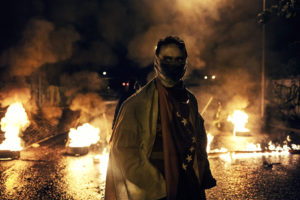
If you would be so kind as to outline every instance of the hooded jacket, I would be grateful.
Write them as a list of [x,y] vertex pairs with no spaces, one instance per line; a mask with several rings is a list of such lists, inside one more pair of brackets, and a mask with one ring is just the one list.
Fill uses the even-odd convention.
[[[163,175],[151,164],[149,160],[154,142],[156,137],[156,129],[159,105],[158,98],[158,92],[155,83],[155,78],[138,92],[126,100],[122,105],[119,112],[114,126],[112,135],[108,169],[107,173],[105,195],[105,200],[156,200],[166,196],[166,184]],[[193,166],[201,187],[199,190],[203,190],[215,186],[216,182],[212,176],[209,167],[206,150],[207,138],[204,126],[204,121],[198,112],[198,108],[196,98],[189,91],[190,101],[189,105],[191,110],[189,119],[196,131],[197,142],[194,164]]]

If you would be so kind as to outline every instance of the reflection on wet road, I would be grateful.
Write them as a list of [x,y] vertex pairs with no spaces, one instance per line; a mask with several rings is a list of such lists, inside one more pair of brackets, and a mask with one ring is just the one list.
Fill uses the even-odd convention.
[[299,192],[300,184],[300,155],[270,155],[268,156],[251,154],[247,156],[235,156],[235,159],[227,160],[229,159],[222,159],[219,157],[209,157],[212,171],[217,180],[217,187],[211,189],[206,192],[208,199],[236,199],[275,200],[281,199],[288,200],[295,200],[300,199],[300,190]]
[[63,165],[67,167],[61,171],[64,175],[63,180],[64,186],[68,196],[70,196],[74,199],[99,199],[103,196],[104,186],[105,184],[104,179],[100,171],[99,163],[94,163],[94,155],[90,154],[82,157],[68,157],[65,159],[63,159]]
[[45,144],[37,148],[30,148],[21,152],[21,158],[18,160],[4,161],[0,161],[0,199],[7,199],[11,200],[20,199],[56,199],[63,200],[102,199],[104,192],[104,179],[99,166],[101,163],[94,161],[94,156],[98,154],[98,151],[93,151],[86,155],[77,157],[75,156],[69,156],[65,154],[66,150],[63,145]]
[[[101,163],[97,162],[94,157],[99,152],[93,151],[86,155],[77,157],[65,155],[65,150],[64,146],[47,144],[36,148],[31,148],[21,152],[21,157],[19,160],[5,161],[0,161],[0,199],[36,199],[85,200],[102,199],[104,191],[104,182],[103,173],[100,169]],[[217,187],[206,191],[208,199],[234,199],[238,200],[245,199],[256,199],[260,200],[269,199],[299,199],[300,194],[299,190],[300,186],[300,155],[280,155],[264,156],[260,155],[247,157],[241,157],[232,155],[230,160],[219,157],[209,157],[212,171],[218,182]]]

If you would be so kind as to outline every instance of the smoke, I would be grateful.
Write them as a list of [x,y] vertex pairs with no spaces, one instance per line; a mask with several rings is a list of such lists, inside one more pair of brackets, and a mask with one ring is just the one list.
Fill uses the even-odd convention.
[[45,119],[49,121],[51,126],[55,126],[59,124],[60,121],[59,120],[61,117],[63,112],[61,108],[60,107],[43,105],[43,107],[41,107],[41,110]]
[[3,66],[9,66],[9,70],[10,76],[27,76],[29,75],[43,65],[47,63],[53,63],[64,60],[68,58],[72,55],[72,43],[79,39],[79,35],[71,27],[67,27],[56,29],[54,24],[48,21],[44,20],[36,19],[32,19],[28,24],[24,32],[22,40],[20,45],[16,47],[12,47],[3,53],[0,58],[0,64]]
[[100,64],[104,66],[111,66],[117,64],[118,62],[116,55],[114,55],[112,50],[110,46],[104,42],[102,41],[94,41],[91,45],[91,46],[86,49],[80,49],[75,52],[72,61],[71,59],[72,64],[81,65],[86,65],[87,63],[95,65],[99,65]]
[[[213,1],[205,0],[192,0],[188,1],[180,0],[163,0],[156,2],[145,0],[131,0],[127,1],[113,0],[99,1],[95,0],[83,1],[53,0],[55,1],[39,2],[36,9],[40,13],[47,13],[43,19],[31,19],[24,31],[23,37],[19,45],[6,50],[0,57],[0,65],[8,67],[9,76],[29,76],[48,64],[48,71],[55,71],[66,98],[66,105],[71,105],[70,109],[81,111],[80,122],[92,122],[105,112],[105,105],[97,93],[106,87],[107,83],[97,75],[101,67],[119,67],[120,73],[124,72],[126,61],[133,61],[137,66],[144,67],[152,63],[155,46],[158,40],[168,35],[179,35],[186,43],[188,54],[189,71],[187,78],[192,77],[197,86],[191,89],[195,94],[199,102],[199,112],[204,107],[210,97],[215,97],[204,117],[212,121],[218,108],[217,103],[221,102],[224,113],[230,112],[237,107],[257,114],[258,106],[260,55],[260,28],[256,22],[256,16],[260,8],[261,1],[217,0]],[[216,81],[204,81],[201,73],[195,76],[195,71],[203,70],[216,75]],[[55,112],[55,116],[48,115],[53,108],[43,108],[44,115],[50,119],[59,119],[60,112]]]
[[68,104],[74,99],[77,94],[85,92],[95,92],[100,90],[106,87],[107,84],[105,80],[100,78],[98,73],[96,72],[82,71],[81,72],[77,72],[73,74],[69,75],[70,74],[65,74],[61,75],[60,80],[61,86],[65,87],[64,88],[64,93],[67,98],[67,104]]
[[102,115],[105,111],[105,106],[103,101],[99,95],[95,93],[88,93],[86,94],[77,94],[77,95],[72,101],[71,106],[70,104],[70,109],[74,111],[79,111],[81,112],[80,119],[79,118],[80,123],[85,123],[90,122],[94,120],[98,117]]
[[[230,114],[236,109],[244,109],[251,117],[248,122],[253,124],[253,128],[257,128],[259,116],[260,73],[261,35],[261,31],[260,27],[256,22],[256,16],[260,9],[261,2],[257,0],[244,2],[235,0],[199,1],[194,0],[190,1],[176,0],[177,1],[164,0],[157,3],[146,1],[136,1],[132,0],[123,4],[121,1],[105,2],[106,11],[100,12],[101,19],[100,24],[104,30],[102,36],[109,41],[112,46],[122,39],[123,43],[127,42],[128,58],[136,62],[141,67],[148,66],[153,60],[155,46],[158,40],[168,35],[179,35],[185,42],[187,47],[189,68],[188,70],[187,79],[192,75],[193,82],[200,86],[192,88],[199,102],[199,112],[204,107],[210,97],[214,97],[214,100],[206,113],[207,121],[214,121],[215,116],[218,108],[218,103],[222,104],[222,112],[226,115]],[[216,79],[214,82],[210,81],[205,82],[202,76],[193,76],[194,70],[201,70],[207,73],[216,75]],[[111,9],[106,8],[113,8],[119,13],[110,17]],[[109,18],[108,24],[103,22],[105,18]]]
[[7,85],[0,89],[0,103],[2,108],[4,108],[12,104],[18,102],[23,104],[21,105],[24,105],[26,111],[28,111],[31,113],[36,113],[37,109],[37,107],[35,103],[31,98],[31,92],[29,88],[21,85],[15,84],[7,84]]
[[[17,46],[9,48],[0,55],[0,66],[5,67],[3,71],[2,87],[0,92],[1,102],[1,106],[5,107],[15,102],[20,102],[24,105],[25,109],[28,113],[31,122],[30,130],[24,136],[28,143],[31,143],[37,140],[52,134],[54,129],[49,127],[54,127],[59,124],[59,120],[62,115],[62,109],[57,103],[51,104],[53,100],[48,101],[44,99],[50,95],[52,99],[54,94],[49,94],[52,87],[41,83],[47,83],[47,78],[42,80],[40,76],[45,75],[39,70],[46,64],[52,64],[63,61],[71,57],[73,50],[73,43],[80,38],[78,33],[71,26],[57,27],[51,22],[46,20],[33,18],[28,22],[22,35],[22,38]],[[35,77],[38,77],[39,81],[35,81]],[[55,93],[59,98],[59,92]],[[38,131],[38,136],[34,133]]]
[[149,28],[132,39],[129,45],[129,57],[138,61],[141,65],[145,65],[152,61],[155,46],[158,40],[168,35],[177,35],[181,37],[185,40],[189,56],[189,62],[193,68],[203,68],[205,65],[205,61],[201,59],[201,55],[204,49],[206,39],[210,38],[215,28],[211,25],[213,20],[219,20],[219,14],[218,10],[231,2],[222,0],[214,1],[186,1],[180,0],[172,1],[166,0],[159,3],[145,3],[150,11],[146,12],[151,20],[151,24]]
[[78,93],[72,101],[70,108],[73,111],[80,111],[80,116],[77,121],[79,125],[80,124],[89,123],[95,127],[101,128],[100,129],[101,141],[106,142],[109,137],[110,133],[110,129],[108,126],[108,122],[106,116],[106,105],[105,103],[100,96],[96,93],[88,93],[84,94]]

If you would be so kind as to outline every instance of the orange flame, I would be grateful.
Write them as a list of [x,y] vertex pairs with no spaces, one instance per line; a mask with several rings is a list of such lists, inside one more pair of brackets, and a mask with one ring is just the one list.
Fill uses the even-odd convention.
[[210,147],[212,142],[214,138],[214,136],[208,133],[207,134],[207,150],[206,148],[207,152],[210,152]]
[[109,157],[109,153],[107,149],[108,148],[104,148],[103,152],[99,155],[96,155],[94,158],[94,162],[100,163],[99,164],[99,170],[102,178],[104,179],[106,178],[106,174],[108,165]]
[[100,138],[99,134],[100,130],[99,128],[96,128],[88,123],[86,123],[81,126],[80,125],[77,129],[71,128],[69,134],[70,143],[69,141],[69,147],[87,147],[98,142]]
[[3,150],[19,151],[22,150],[21,142],[21,138],[19,136],[20,131],[24,131],[28,126],[30,123],[27,116],[26,112],[22,104],[17,102],[17,103],[12,104],[9,106],[5,115],[1,120],[1,130],[6,133],[5,134],[5,139],[1,145],[0,143],[0,149]]
[[228,116],[228,118],[227,120],[233,123],[234,126],[233,135],[236,136],[236,132],[249,132],[249,129],[245,128],[245,126],[248,121],[248,115],[244,112],[240,110],[235,110],[233,114]]

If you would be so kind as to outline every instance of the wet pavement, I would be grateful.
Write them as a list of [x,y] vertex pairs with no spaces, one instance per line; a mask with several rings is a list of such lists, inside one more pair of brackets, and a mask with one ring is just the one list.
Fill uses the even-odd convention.
[[249,154],[252,156],[248,156],[245,154],[239,154],[234,158],[226,157],[222,159],[219,157],[209,157],[212,172],[217,180],[217,187],[211,189],[206,191],[208,199],[229,200],[240,200],[244,199],[255,200],[300,200],[300,155],[293,154],[283,155],[271,155]]
[[23,151],[22,150],[20,160],[0,161],[0,200],[7,200],[30,199],[34,200],[41,199],[50,200],[54,199],[61,200],[82,200],[86,199],[90,200],[103,198],[104,179],[99,168],[99,163],[94,161],[94,157],[97,152],[90,152],[89,154],[82,156],[72,156],[66,155],[66,148],[62,145],[58,145],[54,142],[44,144],[37,148],[30,148]]
[[[36,148],[30,148],[22,151],[20,159],[8,161],[0,161],[0,199],[6,200],[25,199],[34,199],[84,200],[103,199],[104,183],[104,176],[99,169],[100,165],[93,159],[97,152],[93,151],[86,155],[77,157],[75,156],[69,156],[65,154],[66,150],[63,145],[58,145],[56,141],[51,142]],[[288,200],[292,200],[300,199],[300,155],[274,155],[266,156],[260,155],[245,157],[245,154],[240,154],[244,157],[234,156],[229,157],[209,156],[212,172],[217,180],[217,187],[211,189],[206,191],[207,198],[212,200],[217,199],[229,199],[240,200],[244,199],[271,200],[281,199]]]

